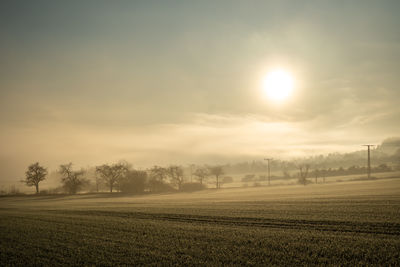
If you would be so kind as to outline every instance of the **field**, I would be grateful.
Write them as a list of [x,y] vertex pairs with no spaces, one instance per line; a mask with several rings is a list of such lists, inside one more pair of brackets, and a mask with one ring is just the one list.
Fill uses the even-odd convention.
[[261,187],[236,188],[216,190],[211,189],[193,193],[130,196],[102,194],[88,194],[72,196],[24,196],[0,198],[0,262],[5,265],[240,265],[400,265],[400,178],[386,178],[372,181],[346,181],[339,183]]

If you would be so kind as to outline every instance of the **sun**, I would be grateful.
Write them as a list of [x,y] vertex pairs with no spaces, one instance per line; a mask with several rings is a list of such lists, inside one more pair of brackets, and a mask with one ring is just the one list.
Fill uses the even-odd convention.
[[278,102],[282,101],[288,98],[291,94],[294,88],[294,80],[292,76],[289,72],[279,69],[270,72],[266,75],[263,81],[263,89],[267,97],[272,100]]

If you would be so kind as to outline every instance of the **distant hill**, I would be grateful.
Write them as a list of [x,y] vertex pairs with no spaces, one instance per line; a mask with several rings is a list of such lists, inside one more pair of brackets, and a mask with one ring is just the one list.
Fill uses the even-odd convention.
[[400,153],[400,137],[392,137],[384,140],[381,145],[378,146],[377,150],[389,155],[398,154]]
[[[304,163],[309,164],[312,169],[339,168],[341,167],[346,168],[353,166],[365,167],[367,163],[367,156],[366,149],[361,149],[357,151],[346,153],[340,153],[336,152],[325,155],[317,155],[301,158],[294,160],[286,160],[274,159],[271,163],[273,169],[282,171],[285,170],[297,170],[296,165],[301,162]],[[380,145],[378,145],[371,150],[371,162],[372,166],[377,166],[381,164],[386,164],[397,169],[400,167],[400,137],[393,137],[385,139]],[[243,162],[234,164],[228,164],[224,166],[225,170],[230,173],[242,173],[267,172],[267,166],[266,161],[258,160],[256,161]]]

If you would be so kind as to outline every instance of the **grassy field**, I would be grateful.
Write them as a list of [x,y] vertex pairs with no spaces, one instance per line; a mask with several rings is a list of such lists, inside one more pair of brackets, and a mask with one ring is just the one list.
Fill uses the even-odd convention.
[[129,196],[102,194],[91,194],[71,196],[25,196],[0,198],[0,260],[3,265],[293,265],[400,265],[400,178],[366,181],[347,181],[339,183],[315,184],[304,186],[284,186],[237,188],[203,191],[191,194],[187,193],[156,195]]

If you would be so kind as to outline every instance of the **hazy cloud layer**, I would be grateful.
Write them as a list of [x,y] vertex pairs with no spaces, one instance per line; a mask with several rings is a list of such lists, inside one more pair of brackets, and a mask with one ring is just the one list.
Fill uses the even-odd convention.
[[[364,142],[377,143],[390,136],[398,136],[400,131],[400,87],[400,23],[398,19],[400,1],[218,1],[202,1],[193,3],[177,1],[123,2],[116,4],[100,1],[54,3],[50,1],[20,2],[4,2],[0,14],[0,179],[19,179],[28,164],[38,160],[53,168],[62,163],[73,161],[80,165],[109,162],[124,158],[139,166],[154,164],[201,162],[221,162],[259,158],[269,155],[284,157],[308,154],[355,150]],[[294,74],[296,88],[291,98],[280,104],[272,103],[263,96],[260,81],[267,71],[279,65]]]

